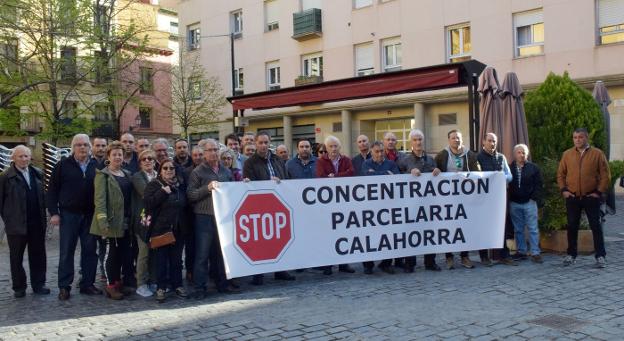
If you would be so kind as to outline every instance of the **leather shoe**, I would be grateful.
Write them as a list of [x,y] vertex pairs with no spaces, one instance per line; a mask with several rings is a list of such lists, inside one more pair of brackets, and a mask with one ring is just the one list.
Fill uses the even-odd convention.
[[90,287],[81,288],[80,291],[81,294],[92,295],[100,295],[102,294],[102,290],[99,289],[94,286],[88,286]]
[[44,286],[41,287],[33,289],[33,293],[37,295],[46,295],[50,294],[51,290],[48,288]]
[[25,297],[26,294],[26,290],[16,290],[14,293],[14,297],[17,298],[21,298]]
[[342,264],[344,265],[339,265],[339,270],[340,272],[351,273],[355,273],[355,270],[347,264]]
[[231,279],[230,281],[229,279],[229,284],[232,288],[239,289],[240,289],[240,284],[239,286],[238,282],[233,279]]
[[70,297],[70,290],[66,288],[61,288],[58,295],[58,299],[62,301],[68,300]]
[[432,271],[441,271],[441,268],[436,264],[432,264],[434,265],[426,266],[425,265],[425,270]]
[[292,281],[296,280],[296,277],[292,275],[285,271],[281,272],[276,272],[274,275],[274,279],[277,280]]
[[219,293],[228,294],[238,294],[242,292],[239,288],[236,288],[230,285],[227,286],[222,288],[217,289],[217,290]]

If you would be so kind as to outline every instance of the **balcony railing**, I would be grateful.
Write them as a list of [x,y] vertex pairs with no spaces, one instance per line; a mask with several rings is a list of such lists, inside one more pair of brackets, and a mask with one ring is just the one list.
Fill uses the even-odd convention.
[[292,38],[301,41],[316,38],[322,36],[322,16],[321,9],[316,8],[312,8],[298,13],[293,13],[293,34]]

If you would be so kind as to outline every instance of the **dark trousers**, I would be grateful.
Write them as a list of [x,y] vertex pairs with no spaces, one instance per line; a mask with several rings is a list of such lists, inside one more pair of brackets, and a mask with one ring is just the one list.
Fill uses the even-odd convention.
[[45,285],[46,277],[46,261],[45,238],[45,228],[41,226],[36,227],[27,227],[27,235],[7,235],[10,257],[10,265],[12,281],[12,287],[14,291],[25,290],[27,287],[27,279],[25,271],[23,267],[23,258],[26,248],[28,248],[28,253],[31,287],[34,289],[39,289]]
[[80,288],[87,288],[94,284],[97,265],[98,260],[96,250],[96,243],[97,237],[89,233],[92,218],[92,214],[73,213],[66,210],[61,210],[60,215],[60,250],[58,272],[58,288],[70,289],[74,279],[74,256],[78,240],[80,239],[81,248],[80,259],[80,265],[82,273],[82,277],[79,284]]
[[[432,267],[436,262],[435,263],[436,254],[425,254],[424,257],[424,263],[425,267]],[[408,257],[405,257],[405,265],[409,267],[415,267],[417,263],[416,258],[416,256],[412,256]]]
[[175,236],[177,241],[173,244],[161,247],[154,251],[157,265],[157,272],[156,276],[157,284],[157,289],[166,289],[169,283],[173,289],[183,286],[182,279],[182,259],[183,243],[178,241],[181,236]]
[[123,285],[125,286],[134,287],[136,282],[134,274],[133,257],[133,251],[131,245],[131,240],[128,234],[128,230],[122,238],[105,238],[105,273],[108,285],[114,285],[122,282],[122,272],[123,274]]
[[[196,214],[195,219],[195,261],[193,275],[196,288],[200,290],[205,290],[208,284],[209,272],[214,272],[216,285],[218,289],[227,287],[227,283],[222,253],[220,249],[216,224],[213,215]],[[214,255],[213,258],[210,257],[212,251]]]
[[188,232],[184,234],[184,266],[187,273],[193,273],[194,269],[195,257],[195,233],[193,224],[188,230]]
[[595,254],[596,258],[601,257],[605,257],[606,253],[604,245],[604,237],[600,220],[600,199],[587,196],[580,198],[570,198],[566,199],[567,217],[568,226],[567,230],[568,244],[567,254],[573,257],[577,257],[577,248],[578,232],[582,210],[585,211],[590,227],[592,231]]
[[[387,267],[392,265],[392,259],[383,259],[378,266],[381,268],[383,267]],[[362,263],[364,268],[373,268],[374,266],[374,261],[368,261]]]

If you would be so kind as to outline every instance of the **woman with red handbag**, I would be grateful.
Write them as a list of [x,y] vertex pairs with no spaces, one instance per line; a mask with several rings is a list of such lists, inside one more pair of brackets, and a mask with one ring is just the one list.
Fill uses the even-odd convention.
[[179,183],[176,174],[176,167],[172,160],[168,159],[160,163],[157,178],[149,182],[144,191],[144,201],[146,210],[151,213],[152,219],[149,234],[150,247],[155,250],[157,272],[156,277],[157,283],[156,300],[162,303],[165,299],[165,293],[168,285],[175,289],[176,295],[182,298],[186,298],[187,294],[182,281],[182,260],[183,240],[180,229],[186,203],[186,189]]

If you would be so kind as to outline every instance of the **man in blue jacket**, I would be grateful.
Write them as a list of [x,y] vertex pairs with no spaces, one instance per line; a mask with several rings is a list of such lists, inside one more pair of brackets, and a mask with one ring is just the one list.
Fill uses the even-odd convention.
[[71,145],[72,153],[69,157],[61,159],[55,166],[50,179],[47,196],[47,207],[51,217],[50,222],[52,226],[60,226],[60,251],[58,271],[58,286],[60,290],[58,296],[59,300],[68,300],[70,296],[71,286],[74,279],[74,255],[78,238],[81,244],[80,265],[82,273],[82,278],[80,282],[80,293],[90,295],[99,295],[103,292],[94,286],[97,265],[96,242],[96,236],[89,233],[91,223],[94,210],[94,183],[96,163],[89,155],[91,147],[89,137],[85,134],[78,134],[73,137]]
[[286,169],[289,179],[307,179],[316,177],[316,158],[312,154],[311,143],[307,140],[304,139],[297,142],[297,155],[286,162]]

